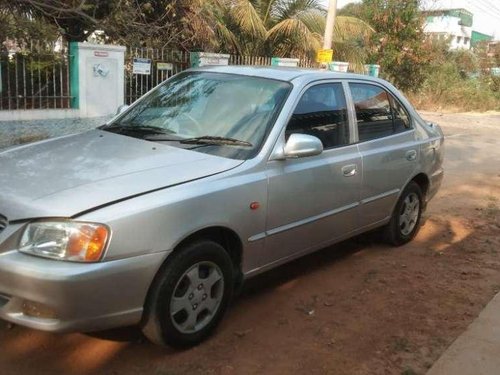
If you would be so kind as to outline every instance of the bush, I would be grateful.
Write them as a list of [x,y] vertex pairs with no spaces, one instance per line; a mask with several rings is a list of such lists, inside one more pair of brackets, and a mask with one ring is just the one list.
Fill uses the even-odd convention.
[[430,70],[429,74],[422,87],[417,93],[408,93],[409,98],[417,108],[429,110],[445,110],[462,112],[467,111],[477,111],[500,110],[500,91],[498,90],[500,83],[495,77],[464,78],[459,65],[454,60],[441,65],[435,66]]

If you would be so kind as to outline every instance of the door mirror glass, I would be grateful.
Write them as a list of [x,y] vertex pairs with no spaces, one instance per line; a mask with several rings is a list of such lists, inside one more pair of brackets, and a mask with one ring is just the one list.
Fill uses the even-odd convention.
[[321,141],[317,137],[305,134],[294,133],[290,135],[284,149],[284,154],[286,158],[299,158],[313,156],[321,154],[323,151],[323,145]]
[[124,105],[121,105],[117,108],[116,115],[118,115],[126,111],[129,107],[130,106],[126,104],[122,104]]

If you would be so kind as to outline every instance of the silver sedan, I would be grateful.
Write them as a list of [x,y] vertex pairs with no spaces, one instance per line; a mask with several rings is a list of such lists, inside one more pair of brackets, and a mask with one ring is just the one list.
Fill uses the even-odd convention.
[[426,123],[399,92],[387,82],[365,76],[309,70],[255,67],[219,67],[184,71],[161,84],[103,126],[91,131],[27,145],[0,152],[0,318],[47,332],[90,331],[140,323],[146,336],[155,343],[179,346],[195,345],[215,329],[237,288],[246,279],[308,253],[377,227],[392,245],[402,245],[416,236],[424,208],[436,193],[443,178],[443,134],[437,125]]

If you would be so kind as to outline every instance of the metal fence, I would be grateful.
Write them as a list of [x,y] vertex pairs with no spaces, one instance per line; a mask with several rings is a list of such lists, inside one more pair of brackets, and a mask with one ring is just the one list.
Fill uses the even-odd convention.
[[0,54],[0,110],[35,109],[62,108],[70,108],[68,54],[67,49],[60,44],[44,44],[42,45],[32,45],[28,47],[7,49]]
[[[136,48],[127,48],[125,64],[125,103],[130,104],[154,87],[163,81],[180,72],[190,67],[190,53],[185,51],[180,51],[168,49]],[[229,65],[243,65],[270,66],[273,58],[265,56],[252,56],[230,55],[229,61]],[[133,62],[134,58],[142,58],[151,60],[151,70],[150,74],[133,74]],[[299,67],[317,67],[318,63],[302,57],[299,61]],[[166,65],[170,69],[164,69]]]
[[[147,92],[153,87],[181,71],[185,70],[190,66],[189,61],[189,52],[166,49],[138,48],[127,48],[125,60],[125,103],[130,104]],[[133,74],[133,58],[140,58],[151,59],[152,61],[150,74]]]
[[[27,47],[11,46],[0,54],[0,110],[70,108],[71,103],[68,52],[64,43],[57,43],[44,43]],[[137,48],[129,47],[126,52],[125,61],[125,103],[130,104],[146,93],[153,87],[174,75],[190,67],[190,52],[167,49]],[[256,65],[267,66],[271,65],[272,58],[264,56],[252,56],[230,55],[229,65]],[[133,58],[143,58],[152,60],[150,74],[133,74]],[[315,67],[316,63],[306,59],[300,59],[299,66],[304,67]]]
[[[264,56],[251,56],[235,55],[231,55],[229,61],[229,65],[242,65],[265,66],[270,66],[272,63],[272,57]],[[319,66],[316,62],[307,58],[299,58],[298,66],[304,68],[315,68]]]

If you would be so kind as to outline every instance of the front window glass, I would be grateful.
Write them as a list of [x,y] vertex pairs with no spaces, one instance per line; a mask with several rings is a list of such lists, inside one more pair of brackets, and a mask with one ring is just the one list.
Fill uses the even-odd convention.
[[349,125],[347,113],[347,107],[342,84],[340,83],[333,83],[331,84],[322,84],[309,88],[304,94],[300,100],[286,129],[286,137],[294,133],[301,133],[315,136],[321,140],[325,149],[327,149],[349,144]]
[[161,85],[121,117],[102,129],[130,136],[224,157],[239,159],[249,159],[259,151],[277,115],[291,88],[287,82],[248,76],[207,72],[188,72],[179,75]]

